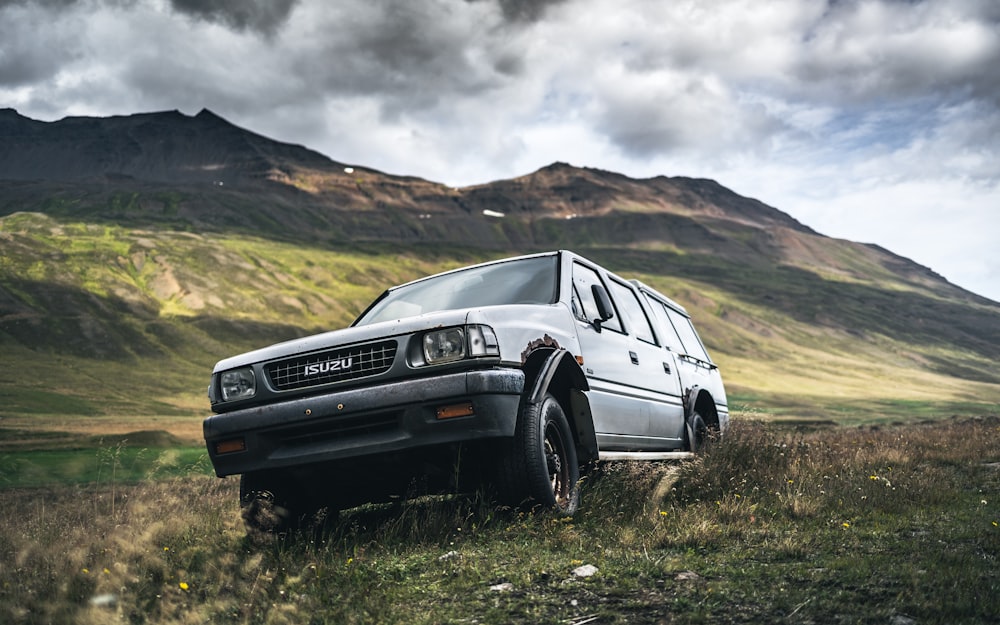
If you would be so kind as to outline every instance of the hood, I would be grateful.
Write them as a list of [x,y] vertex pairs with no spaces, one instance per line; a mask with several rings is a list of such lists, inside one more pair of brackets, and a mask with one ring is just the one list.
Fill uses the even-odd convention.
[[214,366],[213,373],[262,362],[276,360],[301,354],[320,351],[404,335],[436,328],[465,324],[470,310],[448,310],[369,325],[352,327],[309,336],[277,344],[221,360]]

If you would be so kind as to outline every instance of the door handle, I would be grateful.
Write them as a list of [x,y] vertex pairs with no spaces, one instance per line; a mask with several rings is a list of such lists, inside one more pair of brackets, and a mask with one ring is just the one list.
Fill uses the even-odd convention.
[[639,361],[637,353],[633,351],[629,351],[629,354],[632,364],[638,365]]

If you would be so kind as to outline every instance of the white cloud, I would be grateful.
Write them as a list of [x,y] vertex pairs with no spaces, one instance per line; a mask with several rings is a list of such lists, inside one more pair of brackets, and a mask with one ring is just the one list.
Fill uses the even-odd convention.
[[813,201],[801,203],[800,208],[816,229],[828,235],[879,244],[902,256],[915,260],[940,272],[967,289],[981,293],[991,293],[1000,267],[1000,256],[997,252],[997,233],[1000,229],[1000,186],[985,188],[960,180],[907,180],[888,185],[854,191],[844,190],[836,199],[836,212],[831,212],[825,203]]

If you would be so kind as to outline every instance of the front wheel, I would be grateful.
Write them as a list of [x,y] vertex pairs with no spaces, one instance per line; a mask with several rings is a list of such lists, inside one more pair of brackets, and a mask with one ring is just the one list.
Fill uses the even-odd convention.
[[547,394],[541,403],[525,405],[519,416],[514,438],[502,461],[499,481],[504,498],[511,502],[550,509],[567,516],[574,514],[579,505],[579,467],[572,432],[561,406],[555,398]]
[[326,522],[328,517],[336,517],[336,508],[330,506],[321,516],[319,508],[312,500],[301,492],[294,480],[280,474],[264,472],[242,474],[240,484],[240,499],[241,515],[248,533],[253,536],[270,534],[281,535],[321,521]]
[[275,534],[282,533],[290,529],[296,513],[280,489],[278,480],[266,475],[248,473],[240,476],[240,502],[241,514],[248,533]]

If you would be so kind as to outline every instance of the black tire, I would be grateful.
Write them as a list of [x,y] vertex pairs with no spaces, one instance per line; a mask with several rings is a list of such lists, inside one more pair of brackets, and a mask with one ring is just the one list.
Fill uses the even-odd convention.
[[529,404],[522,408],[517,424],[514,438],[503,457],[498,478],[498,484],[502,497],[506,502],[528,508],[541,508],[569,516],[575,513],[579,506],[579,468],[573,436],[564,412],[556,399],[547,394],[540,404]]
[[248,533],[252,535],[267,534],[283,534],[298,527],[304,513],[298,497],[292,492],[287,483],[283,485],[280,476],[264,473],[250,473],[241,475],[240,488],[240,500],[241,514]]
[[687,418],[686,427],[687,450],[696,453],[701,453],[707,446],[712,438],[711,433],[708,426],[699,412],[695,411]]

